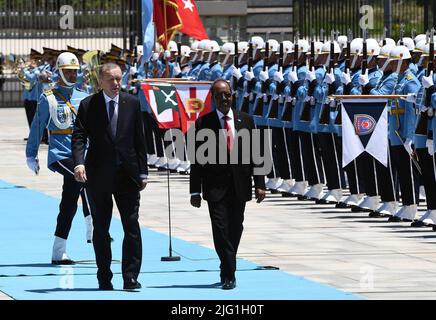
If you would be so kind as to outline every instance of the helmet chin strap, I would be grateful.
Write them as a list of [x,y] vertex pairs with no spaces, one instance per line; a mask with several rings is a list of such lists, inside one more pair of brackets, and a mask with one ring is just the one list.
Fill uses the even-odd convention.
[[61,77],[65,85],[65,86],[70,88],[74,86],[75,84],[75,82],[71,82],[67,81],[63,73],[62,69],[60,69],[58,70]]
[[213,57],[213,52],[210,52],[208,57],[207,62],[209,65],[211,63],[212,55]]
[[354,55],[350,68],[354,68],[357,61],[358,55]]
[[231,54],[227,53],[222,63],[224,65],[226,65],[229,57],[230,55]]
[[422,66],[424,58],[422,55],[421,55],[418,62],[417,63],[418,66]]
[[243,53],[239,55],[238,59],[238,63],[241,64],[241,62],[245,54],[246,53]]
[[386,59],[386,60],[382,67],[381,66],[381,71],[384,72],[390,61],[388,60],[390,59]]
[[400,74],[400,72],[402,65],[403,61],[404,60],[400,59],[397,66],[396,71],[397,74]]

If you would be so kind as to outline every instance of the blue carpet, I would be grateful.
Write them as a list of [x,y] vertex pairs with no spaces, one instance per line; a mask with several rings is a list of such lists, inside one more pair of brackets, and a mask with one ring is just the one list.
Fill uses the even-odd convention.
[[72,259],[79,262],[73,266],[54,266],[50,264],[53,236],[58,209],[59,200],[41,193],[0,181],[0,290],[16,299],[37,300],[64,300],[126,299],[167,300],[277,300],[312,299],[310,300],[362,299],[362,297],[277,270],[272,270],[238,258],[237,289],[225,292],[215,283],[219,278],[219,261],[215,251],[183,240],[173,238],[173,254],[182,257],[180,262],[161,262],[160,257],[168,255],[168,236],[142,227],[143,251],[143,262],[139,279],[144,288],[135,292],[122,291],[121,261],[121,248],[123,233],[120,219],[114,218],[111,225],[111,235],[115,240],[112,244],[113,257],[112,270],[114,274],[113,283],[116,290],[111,292],[96,290],[97,285],[93,246],[85,242],[85,227],[82,210],[78,209],[69,237],[67,251]]

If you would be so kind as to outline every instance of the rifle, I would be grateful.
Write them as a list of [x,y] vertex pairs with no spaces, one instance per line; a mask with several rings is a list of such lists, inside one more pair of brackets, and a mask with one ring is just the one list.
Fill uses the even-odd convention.
[[399,44],[402,45],[404,45],[403,39],[404,35],[404,24],[401,24],[400,27],[400,40]]
[[[236,34],[234,40],[234,47],[235,53],[233,61],[233,65],[237,68],[239,68],[238,53],[238,31],[239,33],[238,26],[237,26],[236,30]],[[233,93],[233,99],[232,103],[233,109],[236,109],[237,98],[238,84],[238,79],[235,77],[233,77],[232,81],[233,81],[232,85]]]
[[[310,121],[311,111],[311,101],[309,100],[310,101],[305,101],[303,107],[300,119],[302,121]],[[314,68],[315,48],[313,33],[311,35],[311,53],[309,61],[309,72]],[[311,89],[310,84],[309,86],[307,96],[311,96],[313,93]]]
[[[299,45],[298,47],[299,34],[297,31],[294,36],[294,46],[293,59],[293,63],[291,67],[293,71],[294,70],[297,71],[298,65],[298,60],[299,56],[298,53]],[[286,99],[284,106],[284,112],[283,110],[282,120],[285,121],[292,121],[292,110],[293,104],[291,103],[293,102],[288,99]],[[293,99],[296,93],[291,91],[290,96]]]
[[[283,92],[283,88],[281,84],[282,83],[277,83],[276,89],[276,93],[280,96],[276,99],[272,99],[271,101],[271,105],[270,110],[268,116],[268,118],[277,119],[278,117],[278,109],[280,102],[279,100]],[[282,42],[280,42],[279,50],[278,71],[282,70],[283,64],[283,50],[284,52],[283,43],[283,33],[282,36]]]
[[[262,116],[263,114],[263,108],[265,101],[266,103],[268,98],[267,95],[268,83],[264,80],[261,85],[261,94],[256,97],[255,106],[253,115],[258,116]],[[269,62],[269,50],[268,33],[267,35],[265,45],[265,49],[263,61],[263,65],[262,70],[265,72],[267,69]]]
[[[252,99],[252,81],[248,82],[247,83],[247,88],[245,93],[243,99],[241,107],[241,111],[247,113],[249,112],[249,105]],[[247,60],[247,70],[250,71],[253,66],[253,56],[252,58],[253,52],[253,45],[250,39],[247,52],[248,57]]]
[[[334,72],[335,59],[334,46],[334,31],[332,31],[331,35],[329,65],[328,69],[328,73]],[[327,125],[330,123],[330,103],[324,103],[320,117],[320,124]],[[333,83],[328,85],[328,92],[327,96],[330,96],[334,94],[336,89],[335,84],[336,83]]]
[[[347,72],[350,68],[351,51],[350,44],[351,40],[353,37],[353,35],[351,29],[348,29],[347,44],[346,52],[345,67],[344,71]],[[337,113],[336,118],[334,124],[337,125],[342,125],[342,120],[341,113],[340,104],[337,104]]]
[[[428,117],[429,119],[428,110],[420,112],[420,116],[416,127],[415,134],[420,135],[427,135],[428,127]],[[431,75],[434,68],[434,39],[433,41],[434,33],[434,29],[432,28],[430,33],[429,54],[429,60],[426,72],[427,77]],[[428,88],[425,91],[425,105],[430,107],[431,101],[431,95]]]
[[367,30],[365,29],[363,29],[363,43],[362,54],[363,52],[362,62],[361,73],[364,74],[366,73],[367,69],[367,62],[368,58],[367,53]]

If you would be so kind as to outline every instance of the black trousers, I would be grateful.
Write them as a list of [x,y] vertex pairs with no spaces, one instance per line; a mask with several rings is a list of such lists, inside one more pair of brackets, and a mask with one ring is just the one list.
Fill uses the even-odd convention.
[[127,174],[121,166],[115,173],[112,191],[103,191],[93,186],[89,188],[93,199],[94,207],[92,213],[94,230],[93,237],[93,242],[98,270],[97,277],[99,281],[110,281],[113,275],[110,268],[112,259],[111,242],[109,231],[113,207],[112,194],[114,198],[119,211],[124,232],[124,236],[122,248],[122,274],[124,279],[132,278],[137,279],[140,271],[142,259],[142,242],[138,217],[140,195],[138,187],[132,179]]
[[357,161],[355,158],[353,161],[352,161],[344,167],[344,171],[345,171],[347,176],[349,189],[351,194],[358,194],[365,193],[365,191],[363,181],[359,178],[362,177],[362,174],[358,172],[362,170],[362,168],[358,166]]
[[395,169],[392,165],[390,148],[388,148],[388,166],[386,167],[380,163],[381,162],[376,161],[376,169],[378,185],[380,195],[382,202],[387,202],[398,201],[399,197],[397,185],[398,177],[397,173]]
[[344,173],[342,169],[342,146],[337,136],[333,133],[322,133],[317,134],[319,141],[320,150],[324,167],[328,190],[341,189],[345,186],[345,182]]
[[392,164],[394,168],[398,173],[398,177],[400,186],[402,201],[402,205],[407,205],[418,204],[419,200],[419,180],[418,173],[412,162],[408,153],[405,149],[403,145],[390,147],[391,157]]
[[287,138],[289,157],[291,165],[292,177],[297,181],[305,181],[306,179],[305,177],[303,161],[301,149],[302,149],[301,145],[301,141],[298,132],[291,129],[286,131],[287,135]]
[[29,127],[30,128],[36,111],[37,105],[37,101],[33,101],[29,100],[25,99],[27,100],[24,100],[24,104],[26,116]]
[[428,153],[427,148],[420,148],[416,150],[422,172],[421,179],[423,183],[426,195],[427,210],[436,210],[436,190],[435,167],[435,156],[430,156]]
[[244,213],[246,202],[239,199],[236,195],[234,188],[230,187],[222,200],[216,202],[208,201],[209,214],[210,214],[215,249],[220,259],[221,278],[227,279],[231,280],[235,278],[236,264],[236,256],[243,230]]
[[300,140],[302,147],[302,152],[304,167],[305,176],[307,181],[310,186],[324,182],[324,178],[323,173],[321,155],[320,156],[319,146],[316,134],[304,132],[299,132]]
[[64,159],[51,164],[51,168],[63,175],[63,179],[62,194],[57,221],[55,236],[65,239],[67,239],[71,228],[72,222],[77,210],[77,202],[80,195],[82,199],[83,211],[85,217],[91,214],[92,200],[84,184],[77,182],[74,178],[74,165],[72,159]]
[[363,152],[356,160],[357,161],[357,165],[360,170],[358,170],[359,178],[363,183],[365,192],[367,196],[374,196],[379,195],[378,184],[377,178],[376,171],[375,159],[367,152]]
[[288,140],[290,137],[290,133],[291,129],[283,128],[273,128],[273,141],[274,141],[277,163],[277,170],[281,178],[286,180],[292,178],[291,156],[290,158],[289,147],[290,143]]

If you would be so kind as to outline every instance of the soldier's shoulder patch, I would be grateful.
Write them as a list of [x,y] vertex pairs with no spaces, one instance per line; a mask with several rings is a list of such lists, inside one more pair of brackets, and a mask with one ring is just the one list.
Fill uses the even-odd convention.
[[413,78],[412,74],[408,73],[406,76],[407,81],[408,80],[412,80]]

